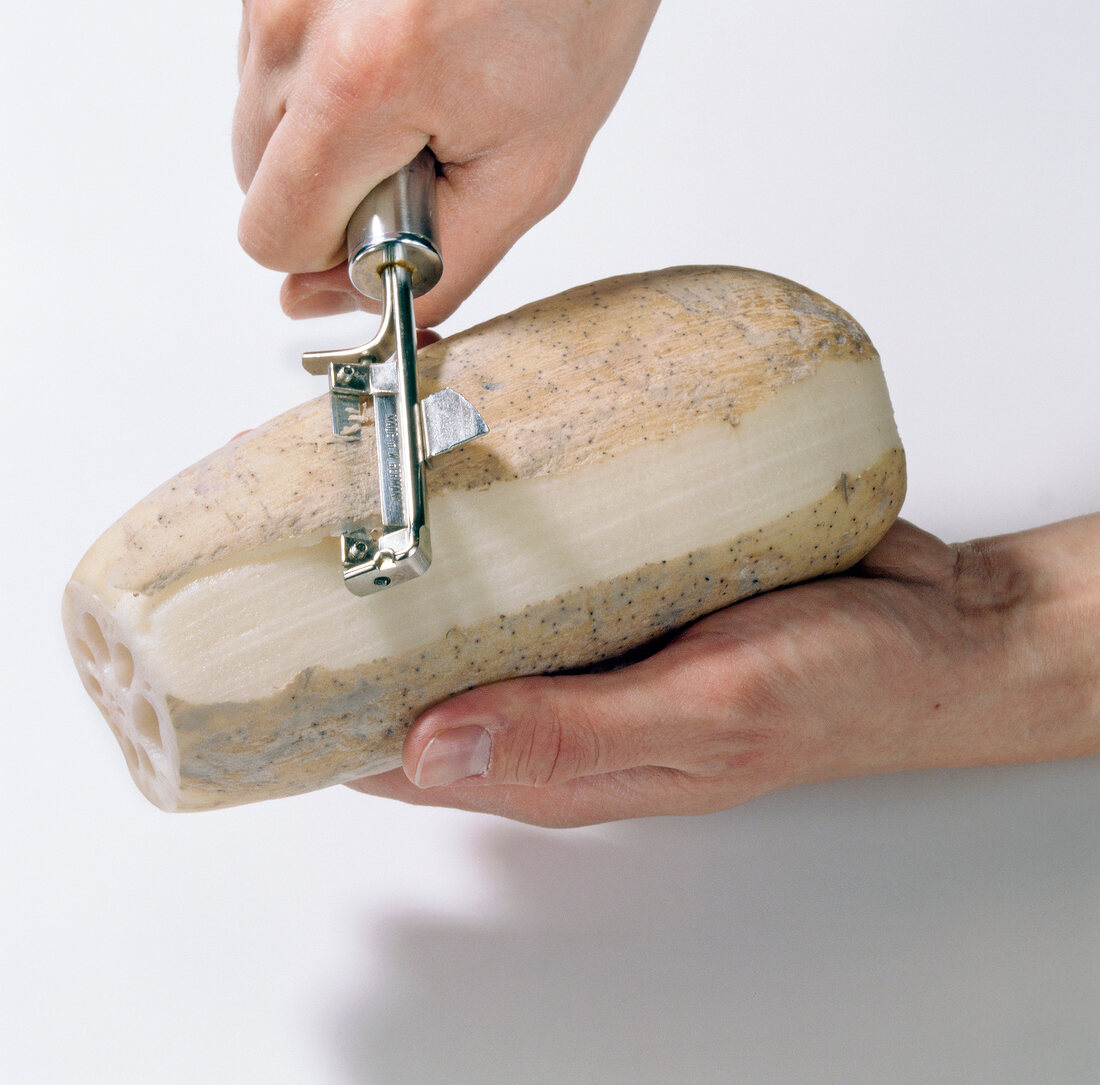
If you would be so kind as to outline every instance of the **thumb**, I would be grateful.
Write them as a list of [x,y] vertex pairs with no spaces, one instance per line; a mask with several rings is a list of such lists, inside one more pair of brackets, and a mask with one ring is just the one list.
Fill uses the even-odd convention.
[[588,776],[620,771],[651,763],[658,731],[656,715],[664,716],[659,699],[644,696],[647,683],[637,681],[636,666],[634,680],[624,679],[627,671],[598,675],[525,678],[507,681],[465,693],[432,708],[414,723],[402,749],[404,770],[411,782],[422,789],[460,782],[545,787]]

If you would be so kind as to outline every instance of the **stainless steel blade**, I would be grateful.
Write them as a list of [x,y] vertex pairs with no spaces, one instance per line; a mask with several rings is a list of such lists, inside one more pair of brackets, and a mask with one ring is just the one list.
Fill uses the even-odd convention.
[[488,433],[488,428],[481,415],[465,397],[451,388],[445,388],[426,397],[420,403],[425,444],[425,459],[429,461],[435,456],[445,453],[471,440]]

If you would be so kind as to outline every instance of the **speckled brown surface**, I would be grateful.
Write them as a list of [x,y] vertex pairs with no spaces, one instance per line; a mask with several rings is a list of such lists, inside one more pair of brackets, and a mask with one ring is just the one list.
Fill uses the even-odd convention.
[[[532,587],[530,606],[433,637],[414,651],[377,658],[345,670],[302,663],[280,690],[246,702],[199,703],[167,688],[138,647],[154,611],[183,587],[290,548],[297,552],[377,513],[373,435],[351,443],[331,437],[327,395],[303,404],[211,455],[166,483],[110,527],[77,567],[65,601],[67,634],[83,678],[124,748],[135,779],[151,800],[170,809],[205,809],[310,790],[395,765],[406,728],[420,710],[459,689],[516,675],[589,665],[618,655],[747,595],[843,568],[861,557],[893,522],[904,492],[904,463],[883,391],[874,412],[885,436],[874,452],[813,503],[728,541],[601,579],[549,600]],[[422,393],[449,384],[475,402],[491,428],[490,435],[441,459],[428,475],[429,494],[459,493],[546,475],[558,477],[614,459],[625,449],[674,439],[708,421],[738,427],[742,418],[830,364],[882,388],[877,353],[849,314],[809,290],[773,275],[733,268],[679,268],[594,283],[518,310],[421,352]],[[133,673],[124,697],[116,696],[113,660],[133,641]],[[90,626],[107,647],[98,656],[88,641]]]
[[[812,374],[822,359],[877,362],[878,356],[862,329],[846,312],[805,287],[766,273],[735,268],[686,267],[614,278],[574,289],[483,324],[421,351],[422,395],[449,384],[472,400],[489,423],[490,435],[443,457],[428,477],[429,492],[478,487],[503,479],[563,473],[630,443],[673,436],[705,417],[735,421],[783,386]],[[86,557],[77,577],[101,575],[118,590],[151,593],[240,554],[338,532],[344,523],[372,520],[379,510],[372,433],[355,443],[332,437],[327,396],[322,396],[274,419],[177,475],[124,515]],[[661,407],[660,430],[654,428],[655,404]]]
[[[260,702],[192,706],[169,699],[179,747],[182,790],[179,809],[205,809],[303,792],[397,765],[405,731],[419,713],[442,698],[466,688],[514,676],[574,668],[621,655],[714,610],[754,594],[849,567],[877,541],[896,517],[904,487],[904,462],[899,448],[859,475],[838,479],[836,489],[814,504],[726,544],[686,554],[680,561],[648,565],[615,579],[449,635],[414,654],[382,659],[357,672],[305,671],[281,693]],[[393,674],[409,676],[408,684],[393,682]]]

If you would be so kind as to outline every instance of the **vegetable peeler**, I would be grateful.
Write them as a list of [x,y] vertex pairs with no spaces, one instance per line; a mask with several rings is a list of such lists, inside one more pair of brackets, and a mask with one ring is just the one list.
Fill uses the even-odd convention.
[[480,414],[463,395],[447,387],[420,400],[418,387],[415,324],[412,301],[438,283],[444,268],[434,230],[436,159],[426,147],[411,163],[376,187],[357,207],[347,228],[348,269],[351,282],[361,294],[382,302],[383,310],[377,334],[361,347],[304,353],[302,366],[312,374],[329,376],[333,434],[349,441],[361,440],[368,397],[372,401],[380,494],[381,524],[351,524],[341,536],[341,561],[345,585],[356,595],[369,595],[422,575],[432,562],[423,470],[434,458],[489,432]]

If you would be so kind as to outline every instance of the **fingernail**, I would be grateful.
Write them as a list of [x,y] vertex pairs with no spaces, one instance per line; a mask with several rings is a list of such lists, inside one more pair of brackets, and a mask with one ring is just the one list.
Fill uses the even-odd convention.
[[354,311],[358,308],[354,298],[344,291],[331,290],[315,292],[301,296],[288,304],[287,313],[292,319],[302,319]]
[[420,756],[413,783],[420,788],[443,786],[483,774],[488,768],[491,749],[491,739],[488,731],[480,726],[465,726],[442,731],[430,740]]

